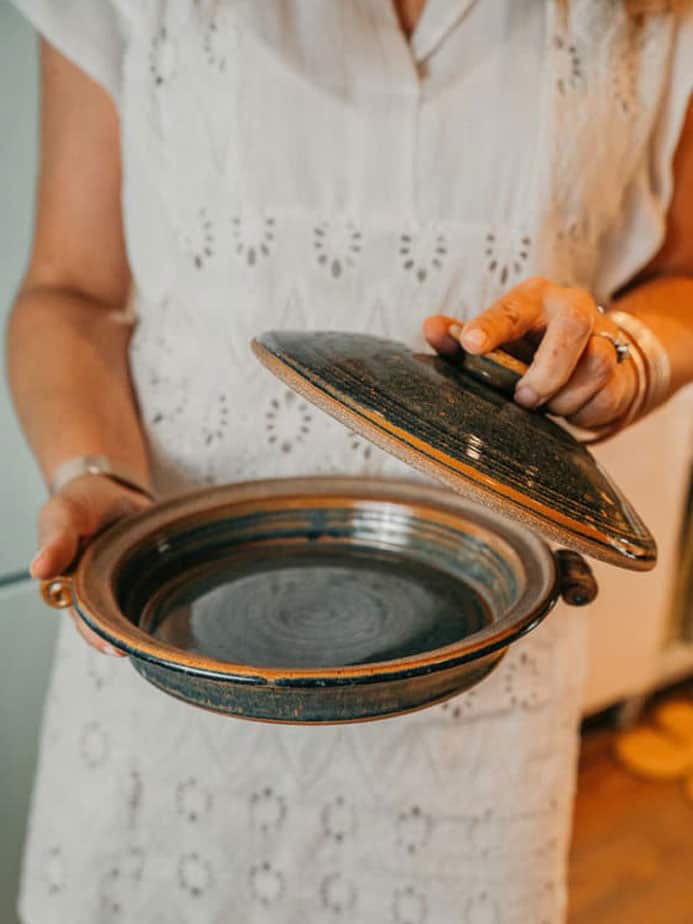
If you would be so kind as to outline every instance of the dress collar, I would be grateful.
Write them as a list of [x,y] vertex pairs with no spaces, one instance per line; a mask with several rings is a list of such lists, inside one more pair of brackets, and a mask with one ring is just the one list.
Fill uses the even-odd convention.
[[426,0],[425,6],[410,38],[409,43],[414,60],[419,63],[432,54],[446,37],[457,26],[478,0]]

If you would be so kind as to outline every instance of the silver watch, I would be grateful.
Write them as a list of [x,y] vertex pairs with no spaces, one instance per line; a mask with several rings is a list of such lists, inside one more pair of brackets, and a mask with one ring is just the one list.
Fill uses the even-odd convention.
[[61,490],[71,481],[84,475],[98,475],[105,476],[118,483],[134,491],[143,495],[153,501],[155,499],[151,491],[140,483],[121,467],[114,464],[106,456],[98,455],[85,455],[72,458],[61,464],[54,474],[49,487],[52,496]]

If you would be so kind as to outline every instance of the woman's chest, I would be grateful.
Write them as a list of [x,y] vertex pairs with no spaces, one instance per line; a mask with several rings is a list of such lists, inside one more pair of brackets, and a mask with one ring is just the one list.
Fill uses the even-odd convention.
[[227,270],[235,260],[261,270],[280,260],[296,260],[297,234],[316,263],[338,277],[351,268],[384,265],[383,250],[411,270],[435,275],[457,249],[471,249],[479,265],[494,266],[499,287],[530,271],[549,271],[557,247],[567,275],[589,274],[599,238],[616,218],[624,191],[648,145],[664,74],[669,32],[665,17],[652,17],[645,25],[630,22],[612,0],[575,0],[570,23],[559,19],[552,3],[533,0],[449,0],[460,15],[426,45],[407,44],[390,0],[268,0],[262,3],[224,1],[153,5],[127,52],[123,113],[126,219],[136,244],[156,238],[164,251],[184,252],[197,270],[224,259]]

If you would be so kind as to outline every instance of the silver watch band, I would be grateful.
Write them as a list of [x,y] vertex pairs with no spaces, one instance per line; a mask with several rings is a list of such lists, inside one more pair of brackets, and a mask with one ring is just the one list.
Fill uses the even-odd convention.
[[54,474],[49,487],[52,496],[61,490],[71,481],[84,475],[98,475],[105,476],[122,485],[154,501],[154,496],[151,491],[140,483],[121,467],[114,464],[106,456],[98,455],[84,455],[69,459],[60,465]]

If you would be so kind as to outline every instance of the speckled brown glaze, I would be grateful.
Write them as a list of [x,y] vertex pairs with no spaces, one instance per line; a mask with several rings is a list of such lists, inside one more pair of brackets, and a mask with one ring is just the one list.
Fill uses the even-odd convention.
[[636,512],[584,446],[558,424],[541,413],[524,410],[481,379],[478,361],[473,372],[465,369],[462,361],[414,353],[400,343],[361,334],[287,331],[267,333],[253,341],[253,349],[262,363],[297,392],[388,452],[462,493],[542,534],[549,539],[615,565],[634,570],[650,570],[656,563],[656,543]]

